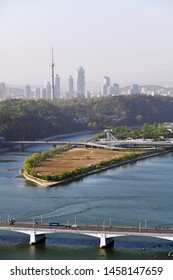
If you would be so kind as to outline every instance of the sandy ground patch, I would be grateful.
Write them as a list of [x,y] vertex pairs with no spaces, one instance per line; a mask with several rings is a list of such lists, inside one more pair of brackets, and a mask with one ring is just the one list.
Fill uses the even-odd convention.
[[75,148],[55,156],[39,163],[36,168],[36,172],[40,174],[49,175],[58,175],[66,171],[70,171],[74,170],[78,168],[86,167],[104,160],[110,160],[110,159],[122,157],[122,155],[129,153],[130,152],[114,151],[104,149],[84,148]]

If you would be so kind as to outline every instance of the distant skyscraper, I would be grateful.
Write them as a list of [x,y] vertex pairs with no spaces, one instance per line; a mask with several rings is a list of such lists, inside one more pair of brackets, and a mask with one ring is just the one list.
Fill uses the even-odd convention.
[[138,84],[133,84],[131,88],[130,89],[130,94],[140,94],[140,89]]
[[106,76],[104,78],[104,84],[108,85],[107,86],[107,88],[110,84],[110,77]]
[[108,88],[110,85],[110,77],[106,76],[104,78],[104,82],[102,86],[102,95],[107,95],[108,93]]
[[46,88],[46,99],[51,99],[52,96],[51,95],[52,91],[51,93],[51,84],[48,82],[47,81]]
[[102,85],[102,91],[101,89],[102,95],[106,96],[104,95],[107,95],[107,92],[108,86],[105,84]]
[[35,91],[35,99],[37,100],[41,98],[41,89],[40,88],[36,88]]
[[81,65],[77,71],[77,94],[81,96],[82,98],[82,96],[85,97],[85,71],[83,67]]
[[0,84],[0,99],[3,99],[1,98],[5,97],[5,83],[3,82],[1,83]]
[[59,99],[60,97],[60,78],[58,74],[57,74],[55,78],[55,85],[54,94],[54,98]]
[[32,94],[30,85],[26,85],[24,92],[25,98],[27,99],[31,99],[32,95],[31,97]]
[[107,94],[109,95],[113,95],[114,93],[113,86],[109,85],[107,88]]
[[68,80],[68,97],[71,98],[74,96],[74,80],[72,76],[70,75],[69,79]]
[[113,94],[115,95],[119,95],[120,91],[119,84],[115,83],[113,85]]
[[45,100],[47,99],[47,92],[46,88],[44,88],[42,89],[41,98]]

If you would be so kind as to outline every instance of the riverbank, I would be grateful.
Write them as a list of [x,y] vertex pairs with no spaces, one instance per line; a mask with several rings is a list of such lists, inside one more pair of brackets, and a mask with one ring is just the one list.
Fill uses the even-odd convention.
[[132,159],[124,160],[121,161],[117,163],[110,165],[97,169],[91,171],[75,176],[58,181],[48,181],[37,178],[30,175],[25,172],[27,171],[23,171],[23,175],[26,180],[30,181],[35,184],[42,187],[49,187],[56,186],[69,183],[73,181],[81,179],[84,177],[99,173],[107,170],[113,168],[118,167],[122,165],[129,164],[140,160],[144,160],[153,157],[168,153],[171,151],[167,150],[166,151],[162,151],[151,153],[146,155],[138,156]]

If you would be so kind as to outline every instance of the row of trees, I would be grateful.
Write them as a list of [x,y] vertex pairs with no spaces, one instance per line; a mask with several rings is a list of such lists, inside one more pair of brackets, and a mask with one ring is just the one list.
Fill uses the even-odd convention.
[[24,169],[29,175],[33,176],[37,176],[36,170],[35,169],[36,165],[42,161],[43,161],[54,156],[63,152],[66,151],[71,148],[71,147],[70,143],[69,145],[65,145],[58,148],[52,148],[51,150],[40,152],[42,153],[33,153],[31,157],[30,158],[26,158],[24,162]]

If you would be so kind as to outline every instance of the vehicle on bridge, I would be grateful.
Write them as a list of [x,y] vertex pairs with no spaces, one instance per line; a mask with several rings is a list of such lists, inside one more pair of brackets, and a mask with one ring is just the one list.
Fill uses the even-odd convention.
[[49,222],[49,226],[59,226],[60,225],[59,222]]
[[14,225],[16,221],[16,219],[14,218],[10,218],[9,221],[9,225]]

